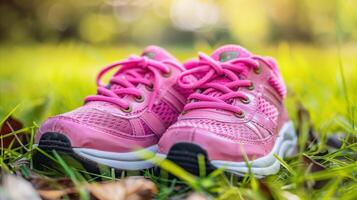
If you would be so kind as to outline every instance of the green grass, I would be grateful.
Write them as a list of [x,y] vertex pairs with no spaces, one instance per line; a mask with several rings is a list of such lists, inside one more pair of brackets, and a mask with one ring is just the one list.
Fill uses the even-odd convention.
[[[357,47],[353,45],[343,45],[339,51],[336,47],[309,47],[297,44],[293,45],[282,43],[275,47],[261,48],[251,48],[254,53],[276,57],[289,90],[286,103],[290,116],[300,130],[299,146],[305,147],[308,142],[307,137],[311,124],[320,137],[320,142],[312,145],[308,148],[301,148],[297,156],[285,160],[279,159],[283,167],[278,174],[261,180],[256,179],[249,174],[238,182],[236,176],[222,174],[222,169],[206,176],[196,177],[189,174],[171,163],[162,163],[162,167],[179,176],[188,186],[177,190],[177,183],[166,180],[164,175],[156,178],[149,170],[145,175],[151,178],[159,187],[158,199],[166,199],[171,196],[183,196],[191,189],[204,193],[218,199],[266,199],[270,196],[280,200],[288,192],[296,195],[303,199],[357,199],[357,144],[354,139],[357,133],[357,62],[355,54]],[[140,49],[133,47],[102,47],[96,48],[86,45],[74,43],[68,43],[59,45],[43,44],[45,45],[0,46],[0,122],[11,112],[24,123],[27,127],[12,134],[26,134],[32,142],[37,125],[49,116],[68,111],[81,105],[85,96],[95,92],[95,76],[102,66],[109,63],[124,58],[131,53],[140,54]],[[1,170],[10,172],[14,169],[13,165],[23,158],[31,159],[31,143],[26,146],[15,149],[3,148],[0,162]],[[72,179],[76,186],[81,182],[88,179],[80,175],[79,171],[68,165],[57,155],[53,159],[57,161],[64,174]],[[327,149],[326,140],[332,134],[345,134],[349,140],[345,139],[341,148],[323,155],[317,154]],[[212,49],[191,49],[179,47],[167,48],[182,60],[196,56],[197,50],[209,53]],[[312,173],[304,164],[308,158],[326,169]],[[110,169],[98,177],[109,180],[114,179]],[[313,184],[320,181],[326,183],[319,188]],[[308,111],[312,119],[305,112],[301,110],[302,104]],[[82,192],[80,196],[84,199],[88,197]]]

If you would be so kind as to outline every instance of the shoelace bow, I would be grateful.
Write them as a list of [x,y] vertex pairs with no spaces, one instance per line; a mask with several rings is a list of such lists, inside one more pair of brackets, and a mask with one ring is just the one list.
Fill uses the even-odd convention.
[[[195,90],[198,91],[192,94],[188,97],[189,103],[185,105],[184,112],[190,110],[202,108],[211,108],[220,109],[232,112],[240,116],[245,115],[237,106],[233,106],[231,103],[234,98],[238,98],[243,102],[249,102],[248,96],[243,93],[245,92],[238,91],[238,88],[243,87],[252,87],[253,85],[252,81],[248,80],[242,80],[241,77],[246,77],[250,68],[257,70],[259,69],[259,63],[253,57],[245,58],[237,58],[223,63],[215,60],[203,53],[199,53],[199,61],[192,61],[186,65],[187,70],[178,78],[178,85],[183,88]],[[194,82],[185,82],[185,77],[196,75],[206,74]],[[231,80],[230,82],[222,83],[214,82],[215,79],[223,76]],[[213,92],[218,92],[219,95],[208,95]]]
[[[159,84],[160,76],[163,75],[164,76],[171,73],[171,69],[165,64],[169,64],[176,65],[173,61],[169,60],[159,61],[153,60],[143,56],[132,56],[127,59],[123,61],[116,62],[109,65],[102,69],[97,76],[96,82],[98,87],[97,91],[97,95],[92,95],[85,98],[85,103],[93,101],[102,101],[112,103],[118,106],[125,112],[130,112],[131,108],[130,104],[125,100],[123,98],[128,95],[133,96],[135,100],[139,102],[144,100],[144,96],[142,95],[140,91],[137,87],[140,84],[145,85],[148,90],[152,91],[153,96],[150,100],[148,104],[150,109],[154,102],[155,98],[158,94],[159,88]],[[112,88],[105,85],[101,82],[102,77],[109,71],[114,68],[122,66],[112,77],[109,82],[109,86],[114,85],[120,86]],[[148,73],[153,74],[153,82],[147,77]]]

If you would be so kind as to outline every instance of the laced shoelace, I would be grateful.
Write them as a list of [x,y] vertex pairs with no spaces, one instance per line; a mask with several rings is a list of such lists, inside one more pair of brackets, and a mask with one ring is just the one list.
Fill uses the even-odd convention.
[[[239,117],[244,117],[244,114],[240,108],[232,105],[232,100],[236,98],[241,100],[244,103],[249,103],[249,98],[244,92],[237,90],[241,87],[247,87],[249,90],[254,88],[253,82],[249,80],[242,80],[242,77],[246,77],[250,69],[254,69],[255,73],[259,73],[260,67],[259,62],[253,57],[241,58],[237,58],[223,63],[215,60],[203,53],[199,53],[199,61],[191,61],[186,64],[187,71],[183,72],[178,81],[178,85],[183,88],[195,90],[198,91],[192,94],[188,97],[189,103],[185,105],[184,112],[191,110],[203,108],[210,108],[226,110],[234,113]],[[200,77],[203,73],[204,75],[195,82],[185,82],[185,77],[198,75]],[[215,82],[215,80],[220,77],[224,77],[230,80],[229,82]],[[219,95],[209,95],[215,92]]]
[[[131,95],[138,102],[144,101],[144,97],[138,87],[139,84],[145,85],[148,90],[153,92],[148,105],[150,110],[158,93],[160,76],[170,76],[171,70],[166,64],[176,65],[175,62],[170,60],[158,61],[142,56],[130,56],[128,59],[110,64],[101,70],[97,76],[96,81],[98,87],[96,95],[92,95],[85,98],[85,103],[93,101],[102,101],[114,104],[120,107],[123,112],[131,112],[132,108],[127,100],[122,99],[126,96]],[[108,86],[102,83],[101,78],[107,73],[115,67],[120,68],[113,76],[110,80]],[[148,73],[153,74],[153,82],[149,78]],[[111,87],[111,85],[116,85],[116,87]]]

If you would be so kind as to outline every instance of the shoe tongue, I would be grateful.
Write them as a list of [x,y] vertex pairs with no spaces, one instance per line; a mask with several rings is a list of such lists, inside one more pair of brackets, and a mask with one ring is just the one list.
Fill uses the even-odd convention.
[[[217,49],[212,53],[211,57],[216,60],[221,62],[225,62],[236,58],[249,57],[253,55],[252,53],[245,49],[237,45],[226,45]],[[231,80],[226,77],[217,77],[216,79],[211,82],[215,83],[219,83],[224,84],[224,83],[231,82]],[[207,90],[205,93],[210,96],[217,97],[215,96],[220,96],[222,93],[220,91],[212,90]]]
[[170,60],[176,60],[172,55],[162,48],[161,48],[157,46],[150,46],[146,47],[142,54],[142,56],[144,56],[154,60],[160,61],[169,59]]
[[247,57],[253,56],[252,55],[252,53],[245,49],[237,45],[226,45],[217,49],[212,53],[211,57],[216,60],[221,62],[225,62],[236,58]]

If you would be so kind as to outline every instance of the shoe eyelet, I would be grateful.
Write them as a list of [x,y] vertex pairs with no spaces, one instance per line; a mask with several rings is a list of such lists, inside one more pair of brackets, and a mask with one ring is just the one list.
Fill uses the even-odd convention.
[[241,99],[240,101],[244,104],[249,104],[251,102],[249,98],[245,99]]
[[194,99],[187,99],[186,101],[187,105],[189,103],[196,102],[198,100]]
[[262,71],[262,67],[260,63],[258,67],[254,69],[254,72],[259,75],[259,73],[260,75]]
[[120,110],[126,113],[130,113],[132,111],[132,107],[129,105],[127,109],[122,109]]
[[250,83],[252,84],[246,88],[249,90],[254,90],[255,88],[255,87],[254,83]]
[[234,115],[239,118],[241,119],[245,117],[245,113],[242,111],[238,112],[240,113],[235,113]]
[[145,100],[145,97],[142,95],[138,96],[140,97],[136,97],[134,98],[136,102],[141,103]]
[[151,92],[151,90],[152,92],[154,87],[153,84],[149,84],[151,85],[146,85],[145,88],[149,91]]
[[166,78],[170,77],[172,73],[172,69],[170,68],[168,69],[170,70],[166,73],[161,72],[161,76],[162,76]]

